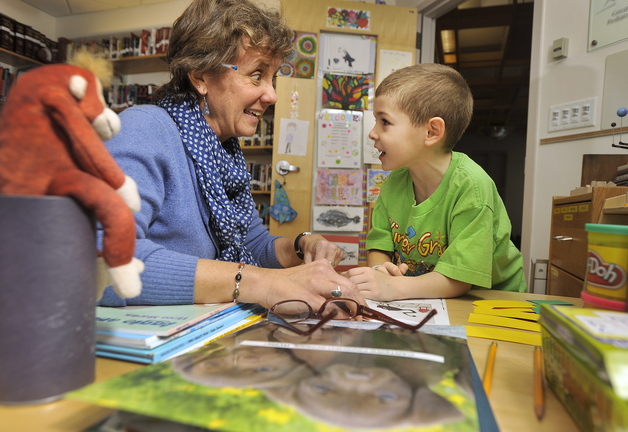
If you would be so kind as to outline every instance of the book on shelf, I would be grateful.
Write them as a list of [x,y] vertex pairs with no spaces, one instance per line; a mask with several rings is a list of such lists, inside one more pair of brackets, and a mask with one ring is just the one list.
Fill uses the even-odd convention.
[[230,303],[210,304],[174,305],[156,306],[96,307],[96,330],[100,332],[113,332],[163,336],[169,336],[187,328],[205,319],[230,309],[238,310],[247,307],[247,303]]
[[152,365],[109,380],[100,382],[66,394],[66,398],[94,404],[163,421],[221,431],[345,431],[383,430],[406,431],[446,430],[467,431],[498,431],[497,425],[466,343],[464,327],[448,326],[430,326],[429,332],[412,332],[382,325],[375,329],[345,326],[324,326],[308,336],[302,336],[265,321],[235,332],[167,361]]
[[236,329],[246,327],[264,318],[266,310],[260,306],[251,304],[234,313],[222,316],[206,318],[207,325],[190,332],[186,332],[179,337],[174,338],[152,349],[129,347],[125,346],[101,343],[96,343],[96,356],[111,358],[146,364],[158,363],[198,348]]

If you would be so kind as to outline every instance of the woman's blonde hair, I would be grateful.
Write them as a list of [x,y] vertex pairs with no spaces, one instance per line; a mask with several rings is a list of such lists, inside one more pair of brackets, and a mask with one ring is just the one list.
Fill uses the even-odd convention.
[[168,83],[156,90],[153,98],[158,101],[170,93],[178,102],[188,95],[196,97],[197,95],[188,78],[188,73],[198,71],[216,74],[223,73],[228,70],[220,66],[221,63],[233,63],[243,49],[259,50],[272,57],[286,58],[292,53],[292,33],[281,17],[263,10],[248,0],[194,0],[190,5],[174,23],[171,32],[167,58],[171,78]]

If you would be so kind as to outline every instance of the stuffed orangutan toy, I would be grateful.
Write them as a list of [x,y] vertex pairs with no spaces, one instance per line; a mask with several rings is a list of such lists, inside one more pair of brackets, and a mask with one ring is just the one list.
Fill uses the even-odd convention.
[[126,298],[137,297],[141,291],[140,274],[144,267],[143,263],[134,257],[135,245],[135,223],[132,211],[139,211],[140,201],[136,183],[121,170],[103,143],[120,131],[120,118],[106,106],[102,93],[103,84],[108,85],[112,75],[111,63],[82,51],[69,63],[40,66],[19,77],[10,90],[0,117],[0,194],[37,196],[46,195],[69,196],[93,214],[103,228],[103,243],[98,264],[97,298],[101,297],[105,286],[111,284],[118,295]]

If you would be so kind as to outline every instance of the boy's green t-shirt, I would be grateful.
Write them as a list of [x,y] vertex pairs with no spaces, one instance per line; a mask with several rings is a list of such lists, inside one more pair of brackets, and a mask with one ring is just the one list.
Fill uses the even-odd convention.
[[407,276],[417,276],[434,270],[450,278],[481,287],[511,291],[526,292],[527,286],[523,271],[523,260],[519,251],[510,240],[511,224],[504,205],[490,176],[464,153],[452,152],[452,160],[437,190],[425,201],[416,205],[412,180],[407,169],[393,170],[384,183],[372,214],[372,228],[367,235],[366,250],[376,249],[394,253],[394,260],[408,264]]

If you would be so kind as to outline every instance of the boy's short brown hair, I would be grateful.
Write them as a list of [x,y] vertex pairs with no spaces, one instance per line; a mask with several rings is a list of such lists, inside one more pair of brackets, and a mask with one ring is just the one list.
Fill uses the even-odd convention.
[[462,136],[469,124],[473,113],[473,97],[469,87],[464,78],[454,69],[446,65],[431,63],[424,63],[403,68],[395,71],[385,78],[376,90],[375,97],[384,95],[392,98],[397,108],[409,116],[412,123],[417,126],[424,125],[430,118],[440,117],[445,121],[446,131],[444,141],[444,148],[451,151]]

